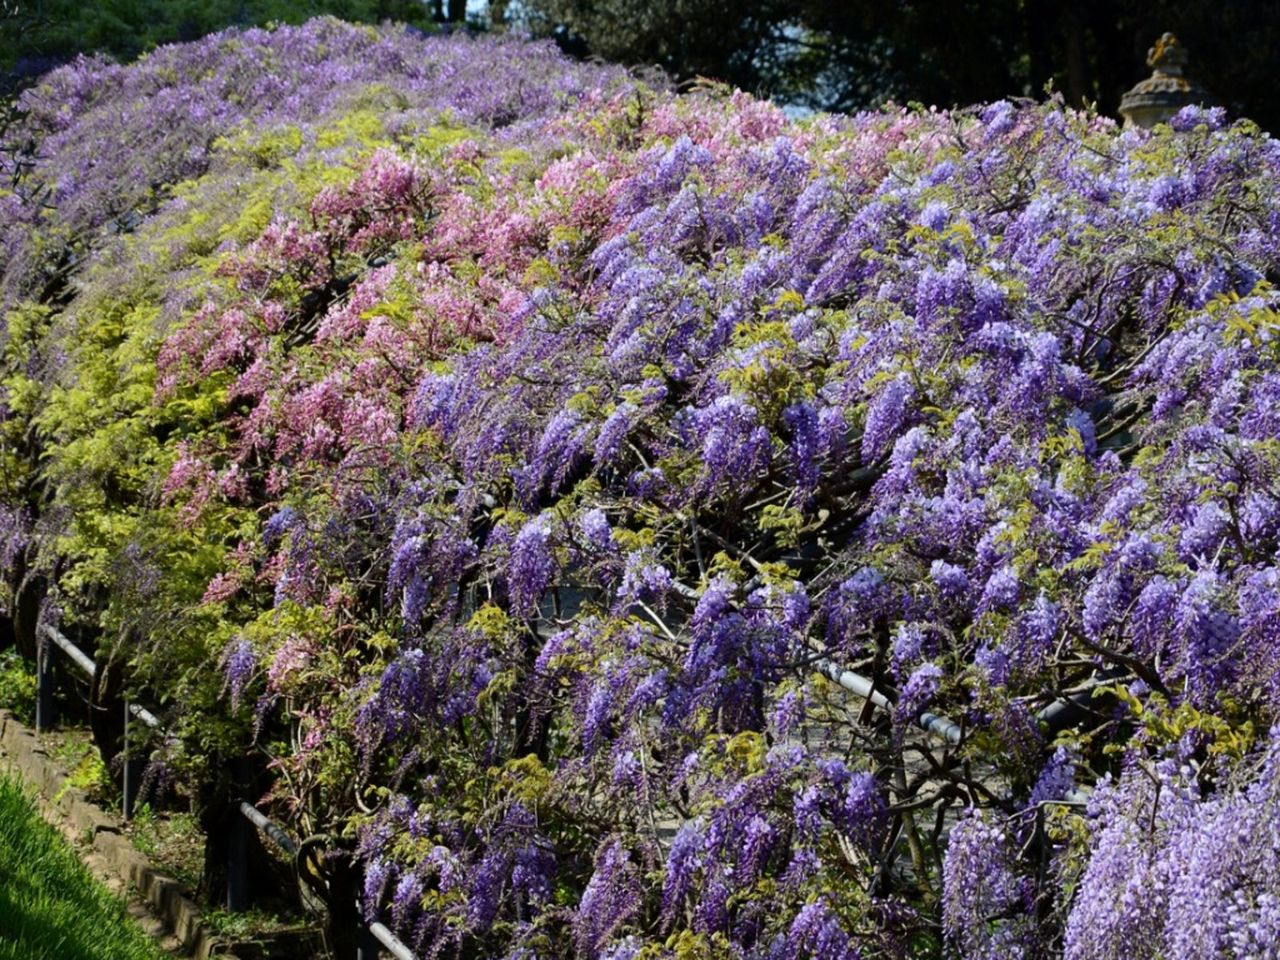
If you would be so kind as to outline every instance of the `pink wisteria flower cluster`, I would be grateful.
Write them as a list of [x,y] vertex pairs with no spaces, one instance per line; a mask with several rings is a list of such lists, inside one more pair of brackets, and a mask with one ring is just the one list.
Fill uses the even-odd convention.
[[155,755],[215,796],[227,764],[247,757],[273,813],[319,844],[334,910],[356,902],[427,955],[527,958],[1253,957],[1280,939],[1280,843],[1274,825],[1280,697],[1280,314],[1277,295],[1280,147],[1250,124],[1193,109],[1151,134],[1049,103],[788,119],[774,104],[707,87],[680,95],[612,68],[571,64],[546,45],[349,27],[330,20],[165,48],[127,68],[87,60],[54,73],[23,99],[29,162],[0,200],[4,208],[3,597],[19,643],[38,603],[114,661],[179,735]]

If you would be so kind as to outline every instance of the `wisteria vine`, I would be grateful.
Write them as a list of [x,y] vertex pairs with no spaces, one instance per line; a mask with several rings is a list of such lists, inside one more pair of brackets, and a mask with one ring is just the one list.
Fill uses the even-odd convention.
[[[304,836],[327,839],[326,863],[359,869],[361,904],[427,955],[591,958],[1262,957],[1280,941],[1276,757],[1280,741],[1280,272],[1280,147],[1251,124],[1192,108],[1152,135],[1052,103],[789,119],[772,104],[709,87],[678,95],[614,69],[572,64],[544,45],[355,28],[324,20],[161,49],[133,67],[86,61],[54,72],[19,103],[35,156],[2,196],[5,306],[0,531],[10,617],[36,582],[65,626],[92,632],[140,690],[162,691],[178,738],[163,760],[206,782],[229,756],[255,755],[274,777],[268,802]],[[869,679],[870,702],[832,683],[826,663]],[[925,711],[953,720],[961,734],[941,742],[918,727]]]

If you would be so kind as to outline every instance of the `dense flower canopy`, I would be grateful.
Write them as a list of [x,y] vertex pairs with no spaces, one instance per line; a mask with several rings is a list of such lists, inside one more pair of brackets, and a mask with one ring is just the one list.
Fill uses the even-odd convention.
[[[1280,938],[1280,835],[1276,834],[1280,716],[1280,253],[1280,146],[1250,125],[1192,109],[1152,135],[1050,103],[791,119],[768,103],[710,88],[679,95],[611,69],[570,64],[548,47],[319,22],[163,48],[129,68],[82,60],[24,95],[25,120],[5,140],[2,525],[7,604],[15,611],[33,576],[46,586],[45,614],[89,635],[162,705],[177,736],[162,758],[199,779],[231,755],[269,757],[276,813],[362,870],[362,905],[420,949],[515,957],[1252,957]],[[871,682],[868,700],[831,681],[845,669]]]

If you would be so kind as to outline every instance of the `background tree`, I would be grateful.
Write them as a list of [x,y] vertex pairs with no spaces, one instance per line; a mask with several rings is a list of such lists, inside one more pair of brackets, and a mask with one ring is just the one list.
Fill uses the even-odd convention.
[[228,26],[252,26],[273,23],[299,23],[327,13],[352,22],[380,22],[389,19],[423,26],[434,20],[462,20],[466,5],[458,0],[436,0],[430,5],[417,0],[189,0],[104,0],[90,4],[73,0],[0,0],[0,93],[20,88],[37,76],[81,53],[104,53],[125,62],[161,44],[191,41]]
[[837,5],[816,0],[685,0],[656,4],[640,0],[525,0],[517,14],[536,33],[555,36],[568,51],[633,64],[658,64],[682,81],[702,75],[808,107],[824,109],[870,108],[889,99],[948,105],[992,100],[1011,95],[1039,96],[1049,81],[1074,105],[1087,100],[1114,115],[1122,93],[1145,75],[1146,49],[1165,30],[1178,34],[1191,54],[1190,72],[1236,114],[1248,115],[1269,129],[1280,120],[1270,86],[1280,27],[1263,0],[1227,0],[1213,3],[1164,0],[1086,0],[1069,4],[1040,0],[855,0]]
[[[1274,51],[1280,46],[1280,27],[1265,0],[1178,2],[1171,0],[1082,0],[1069,4],[1040,0],[857,0],[836,4],[815,0],[672,0],[662,3],[634,0],[494,0],[472,6],[472,25],[500,29],[510,25],[556,39],[567,52],[633,65],[658,65],[680,81],[708,77],[804,108],[845,110],[877,106],[887,100],[948,105],[987,101],[1011,95],[1040,96],[1048,82],[1073,104],[1088,100],[1114,116],[1123,92],[1144,76],[1146,49],[1166,29],[1179,35],[1191,56],[1190,73],[1237,115],[1248,115],[1269,130],[1280,126],[1280,110],[1270,93]],[[18,88],[49,68],[82,52],[103,52],[125,62],[162,43],[190,40],[227,26],[302,21],[322,13],[357,22],[462,23],[467,19],[467,0],[108,0],[88,5],[65,0],[0,0],[0,90]]]

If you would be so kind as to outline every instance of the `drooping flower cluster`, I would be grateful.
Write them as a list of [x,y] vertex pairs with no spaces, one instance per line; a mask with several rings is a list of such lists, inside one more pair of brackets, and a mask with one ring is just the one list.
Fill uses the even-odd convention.
[[[771,104],[703,89],[682,96],[515,41],[433,39],[322,22],[168,48],[130,68],[87,62],[56,72],[26,101],[41,159],[4,203],[3,503],[7,594],[44,575],[65,617],[120,644],[138,685],[204,712],[270,743],[283,779],[280,809],[317,833],[354,838],[364,905],[424,951],[512,957],[850,957],[1071,955],[1253,956],[1270,932],[1280,894],[1261,820],[1249,839],[1231,833],[1242,798],[1275,778],[1248,773],[1254,737],[1280,710],[1280,301],[1269,280],[1280,274],[1280,148],[1256,130],[1209,113],[1151,135],[1051,105],[788,119]],[[121,184],[122,156],[88,147],[107,127],[145,128],[148,96],[180,113]],[[1146,919],[1115,907],[1155,883],[1173,905],[1174,866],[1211,886]],[[1069,813],[1108,768],[1090,819]],[[1183,766],[1141,773],[1163,749]],[[183,756],[202,777],[196,742]]]
[[1251,772],[1239,771],[1236,780],[1209,796],[1198,782],[1194,766],[1175,752],[1142,769],[1135,765],[1117,780],[1100,787],[1089,812],[1095,820],[1091,856],[1082,877],[1077,902],[1065,929],[1065,956],[1072,959],[1118,957],[1264,957],[1274,954],[1280,935],[1275,903],[1280,867],[1280,730],[1273,729]]

